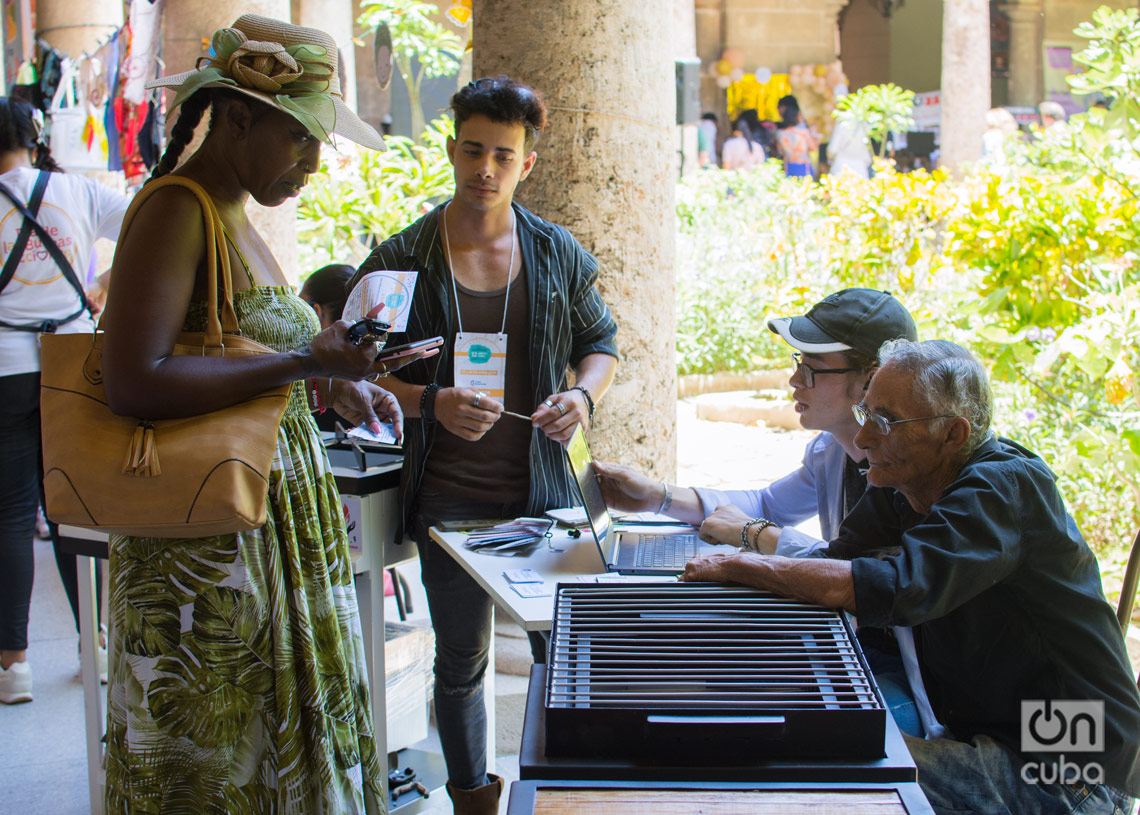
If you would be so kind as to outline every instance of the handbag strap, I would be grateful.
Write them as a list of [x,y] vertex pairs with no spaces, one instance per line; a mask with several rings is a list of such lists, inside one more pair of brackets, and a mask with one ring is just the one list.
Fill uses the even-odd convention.
[[36,219],[50,176],[49,172],[40,170],[27,206],[5,185],[0,184],[0,193],[7,197],[23,216],[23,223],[3,268],[0,272],[0,292],[4,289],[12,279],[21,260],[31,232],[35,231],[45,249],[60,269],[63,275],[79,295],[80,305],[78,310],[63,319],[48,319],[36,324],[18,325],[0,321],[0,326],[11,329],[41,333],[54,333],[57,328],[77,318],[88,309],[86,293],[74,270],[58,246],[55,240]]
[[[158,190],[170,186],[179,186],[189,190],[197,197],[202,209],[206,249],[207,273],[207,318],[204,343],[205,347],[224,348],[223,334],[241,334],[234,306],[230,262],[220,215],[211,198],[197,182],[183,176],[169,174],[148,182],[137,194],[124,218],[121,235],[125,236],[131,223],[145,201]],[[221,312],[219,320],[218,276],[220,266],[223,298]]]

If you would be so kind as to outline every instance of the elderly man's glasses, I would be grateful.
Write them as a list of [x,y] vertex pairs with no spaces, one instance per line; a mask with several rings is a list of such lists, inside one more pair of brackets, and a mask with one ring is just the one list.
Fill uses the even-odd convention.
[[934,416],[906,419],[889,420],[882,416],[868,410],[861,402],[852,406],[852,411],[858,424],[863,427],[869,420],[876,430],[883,436],[889,435],[893,425],[930,420],[956,418],[949,415]]
[[821,374],[836,374],[853,372],[862,370],[861,368],[855,367],[828,369],[821,369],[813,368],[802,361],[802,356],[798,353],[793,353],[792,358],[795,369],[803,380],[807,388],[814,388],[815,384],[815,376]]

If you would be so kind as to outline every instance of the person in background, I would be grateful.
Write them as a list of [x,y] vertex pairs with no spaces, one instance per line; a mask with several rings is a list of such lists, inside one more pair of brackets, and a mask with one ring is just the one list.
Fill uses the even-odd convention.
[[717,143],[719,136],[719,127],[716,113],[705,112],[698,123],[698,162],[700,167],[714,167],[719,165]]
[[775,139],[777,151],[783,162],[786,176],[811,178],[813,174],[812,165],[812,155],[818,145],[803,119],[797,99],[792,95],[787,95],[778,100],[778,108],[781,118]]
[[[767,325],[795,350],[792,357],[794,368],[789,384],[802,428],[820,431],[806,446],[801,467],[762,489],[719,490],[664,484],[619,463],[595,463],[607,505],[622,511],[658,511],[698,527],[702,541],[788,557],[803,557],[824,546],[839,531],[841,520],[866,491],[866,455],[853,444],[860,427],[850,409],[861,401],[877,365],[878,347],[893,338],[917,338],[915,323],[901,303],[886,292],[853,287],[829,295],[801,316],[771,320]],[[921,735],[925,727],[936,727],[924,696],[911,690],[903,660],[914,661],[910,642],[896,642],[897,632],[862,627],[858,632],[873,671],[894,718],[902,731]],[[813,517],[819,518],[821,539],[801,531],[794,525]]]
[[[385,378],[410,420],[399,497],[403,512],[396,540],[406,532],[416,541],[436,640],[434,703],[441,744],[448,771],[448,792],[458,814],[497,814],[504,780],[488,772],[483,681],[488,662],[492,601],[482,587],[430,537],[429,528],[448,520],[532,516],[573,503],[578,487],[567,465],[563,446],[578,424],[589,427],[596,407],[609,387],[617,365],[616,323],[596,288],[598,263],[565,228],[541,219],[513,201],[515,191],[537,162],[536,141],[546,122],[546,106],[536,91],[505,76],[481,78],[462,87],[451,99],[456,134],[446,142],[456,190],[451,199],[375,249],[358,270],[356,280],[377,269],[418,271],[407,331],[389,340],[402,343],[442,335],[447,342],[437,359],[411,365],[400,375]],[[503,349],[502,368],[477,367],[490,346]],[[503,396],[493,399],[485,382],[501,385]],[[567,370],[574,372],[575,384],[569,387]]]
[[721,164],[723,170],[741,170],[750,169],[756,165],[758,156],[761,163],[763,162],[763,152],[759,145],[753,144],[747,123],[742,118],[737,118],[733,123],[731,137],[723,143],[721,155],[722,159]]
[[989,110],[986,114],[985,120],[987,128],[983,134],[982,141],[982,161],[1000,167],[1007,165],[1007,159],[1005,151],[1005,142],[1020,130],[1012,114],[1005,108],[997,107]]
[[306,278],[299,294],[300,298],[309,304],[316,313],[323,329],[328,328],[340,320],[348,295],[347,284],[355,272],[354,267],[346,264],[329,264],[315,271]]
[[1047,100],[1041,102],[1038,106],[1038,111],[1040,118],[1040,125],[1043,130],[1047,130],[1056,125],[1066,125],[1068,117],[1064,108],[1061,104],[1055,101]]
[[[317,314],[322,329],[330,328],[341,318],[348,295],[347,284],[355,272],[354,267],[344,264],[331,264],[320,268],[306,278],[299,294],[300,298],[309,304]],[[319,429],[324,432],[333,432],[337,431],[338,415],[332,410],[314,411],[314,418]]]
[[[872,158],[867,126],[856,118],[846,116],[837,119],[827,146],[827,156],[830,167],[829,174],[839,177],[845,172],[850,172],[863,179],[869,178],[872,164]],[[836,101],[847,95],[847,87],[841,83],[834,90]]]
[[[93,332],[94,322],[83,283],[97,238],[116,239],[130,199],[83,175],[63,173],[52,158],[42,132],[42,114],[27,101],[0,97],[0,183],[22,204],[29,205],[39,183],[44,185],[35,218],[55,239],[71,275],[40,247],[40,237],[31,230],[18,257],[11,256],[26,220],[7,195],[0,195],[0,244],[5,248],[4,269],[12,275],[0,287],[0,550],[0,702],[8,704],[33,700],[33,674],[27,659],[27,631],[34,576],[34,539],[38,509],[43,499],[40,405],[40,360],[38,334],[43,331],[66,333]],[[78,586],[75,555],[61,554],[57,526],[48,522],[57,565],[78,629]],[[105,682],[107,671],[106,651],[102,647],[97,658],[98,671]]]

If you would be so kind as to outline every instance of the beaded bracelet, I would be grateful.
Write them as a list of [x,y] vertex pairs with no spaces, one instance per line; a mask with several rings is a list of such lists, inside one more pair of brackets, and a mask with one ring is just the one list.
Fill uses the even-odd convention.
[[584,395],[588,408],[588,421],[592,424],[595,412],[595,403],[589,391],[585,387],[576,385],[569,390],[578,390]]
[[670,508],[672,501],[672,494],[668,484],[663,481],[661,483],[664,489],[664,495],[661,503],[657,511],[657,514],[663,514]]
[[776,523],[763,517],[758,517],[749,521],[742,527],[741,536],[742,546],[751,551],[758,551],[751,541],[749,534],[750,529],[755,525],[760,524],[761,526],[757,536],[757,542],[760,533],[769,527],[776,526]]
[[421,419],[426,422],[433,422],[436,420],[434,408],[436,394],[440,389],[440,384],[433,382],[425,387],[424,391],[422,392],[419,406]]

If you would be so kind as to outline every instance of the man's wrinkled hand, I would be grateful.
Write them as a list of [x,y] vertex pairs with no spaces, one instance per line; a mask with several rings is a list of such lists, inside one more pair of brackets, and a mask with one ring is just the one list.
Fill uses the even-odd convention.
[[711,553],[695,557],[686,564],[681,580],[687,582],[732,582],[736,563],[741,553],[735,552]]

